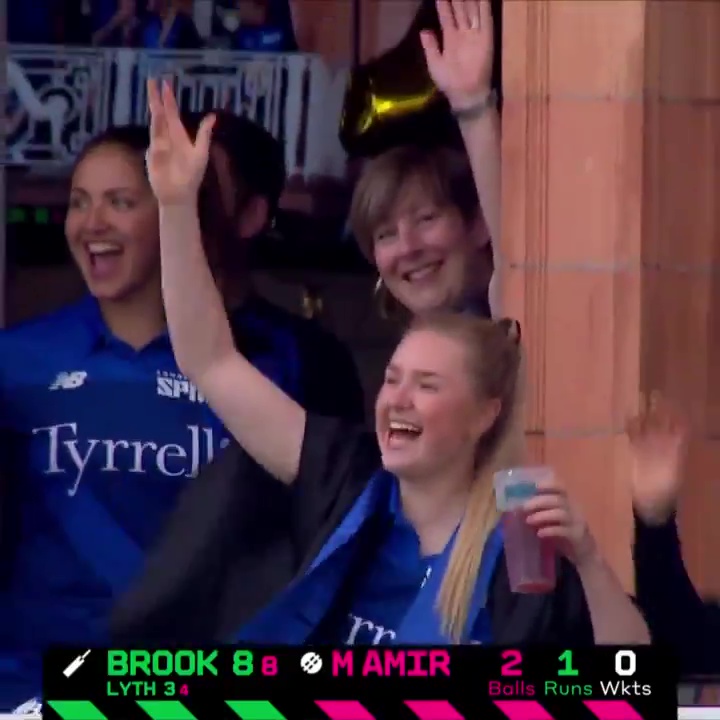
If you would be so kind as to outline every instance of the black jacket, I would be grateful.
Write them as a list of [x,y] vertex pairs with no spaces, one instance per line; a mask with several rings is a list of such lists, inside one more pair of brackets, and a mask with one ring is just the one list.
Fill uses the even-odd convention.
[[293,343],[295,359],[298,365],[298,391],[294,397],[309,412],[361,422],[364,418],[364,396],[356,365],[348,348],[335,336],[321,327],[317,322],[300,317],[273,304],[252,293],[230,318],[236,344],[241,353],[249,358],[268,349],[261,346],[268,342],[268,332],[263,328],[253,332],[253,319],[260,318],[264,326],[272,328],[272,335],[286,335]]
[[[299,475],[292,488],[292,503],[282,529],[265,521],[274,510],[271,491],[283,491],[238,445],[207,470],[202,482],[195,482],[182,500],[161,543],[149,559],[145,575],[117,605],[113,620],[113,634],[118,642],[159,644],[223,642],[227,640],[308,566],[355,501],[380,464],[375,436],[344,422],[310,415],[307,422]],[[584,592],[573,566],[561,560],[556,592],[544,595],[511,594],[505,564],[501,558],[492,581],[489,602],[495,644],[554,643],[579,646],[593,643],[593,632]]]
[[667,522],[659,526],[646,525],[639,516],[635,518],[635,534],[634,559],[636,579],[637,601],[646,618],[654,640],[671,646],[679,653],[682,676],[700,675],[720,672],[720,606],[704,602],[697,592],[684,565],[676,520],[673,515]]

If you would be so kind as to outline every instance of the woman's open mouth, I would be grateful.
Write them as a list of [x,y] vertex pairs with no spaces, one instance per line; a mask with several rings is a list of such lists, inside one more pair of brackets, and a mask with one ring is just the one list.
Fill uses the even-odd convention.
[[434,279],[436,277],[443,265],[443,261],[439,260],[422,266],[407,272],[402,275],[403,280],[410,283],[421,282]]
[[114,274],[119,268],[124,249],[121,244],[108,241],[93,241],[86,244],[85,248],[88,255],[90,272],[94,280],[103,280],[108,278]]
[[419,438],[422,433],[422,427],[411,423],[396,421],[390,421],[387,433],[387,446],[393,449],[401,447],[413,442]]

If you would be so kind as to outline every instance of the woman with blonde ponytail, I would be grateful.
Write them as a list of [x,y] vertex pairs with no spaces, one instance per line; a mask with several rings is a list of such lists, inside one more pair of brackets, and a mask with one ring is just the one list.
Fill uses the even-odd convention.
[[462,641],[462,632],[467,622],[468,608],[482,559],[482,553],[487,539],[496,527],[500,519],[494,494],[493,476],[496,471],[522,464],[524,449],[524,426],[522,414],[522,399],[523,361],[520,343],[520,330],[518,322],[502,320],[498,324],[507,331],[508,338],[516,344],[517,350],[511,357],[506,370],[514,381],[503,383],[503,404],[496,420],[496,433],[492,443],[482,441],[478,448],[476,475],[469,494],[467,507],[457,533],[457,537],[440,592],[438,605],[443,619],[443,626],[448,636],[456,641]]
[[[469,332],[465,337],[480,383],[480,395],[501,397],[503,402],[493,429],[480,441],[476,473],[439,594],[438,605],[445,634],[455,642],[463,642],[477,577],[483,561],[483,547],[499,523],[492,480],[496,471],[522,465],[525,448],[525,427],[522,413],[524,368],[519,326],[515,321],[501,320],[497,323],[516,345],[517,351],[508,357],[483,365],[483,349],[493,343]],[[568,621],[578,609],[577,603],[587,603],[595,644],[646,644],[650,639],[647,625],[634,603],[626,595],[618,579],[599,553],[585,523],[568,501],[562,486],[553,480],[542,483],[538,497],[530,501],[526,508],[528,523],[536,528],[540,537],[553,539],[566,560],[570,560],[579,577],[583,593],[574,598],[569,592],[554,608]],[[505,643],[526,641],[524,619],[528,617],[529,601],[522,601],[523,595],[499,592],[501,606],[488,605],[492,614],[498,617],[497,626],[504,627],[498,616],[508,619],[506,627],[514,627],[513,634],[506,637]],[[440,320],[440,327],[472,330],[472,325],[467,320],[446,319]],[[439,326],[417,320],[413,327]],[[553,631],[552,640],[559,641],[560,637]],[[576,636],[572,642],[579,643],[581,636]],[[545,600],[546,609],[553,605]]]

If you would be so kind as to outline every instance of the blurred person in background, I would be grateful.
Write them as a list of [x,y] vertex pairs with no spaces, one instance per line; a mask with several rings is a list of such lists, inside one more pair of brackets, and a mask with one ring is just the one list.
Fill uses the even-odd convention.
[[288,0],[237,0],[240,25],[231,36],[231,47],[236,50],[254,52],[292,52],[297,51],[297,47]]
[[213,20],[213,38],[224,47],[241,51],[254,52],[294,52],[298,50],[293,24],[293,20],[288,0],[226,0],[217,3]]
[[[250,119],[224,110],[214,111],[215,125],[211,150],[212,168],[217,177],[231,235],[223,244],[225,257],[216,273],[229,311],[231,324],[238,318],[255,315],[274,319],[279,328],[284,328],[295,345],[288,352],[288,357],[297,358],[298,391],[295,396],[303,406],[321,414],[363,420],[364,404],[362,388],[351,353],[337,338],[317,323],[281,309],[257,294],[252,287],[248,257],[250,242],[260,242],[272,228],[286,180],[286,171],[283,146],[269,131]],[[185,113],[183,117],[184,124],[194,136],[200,125],[205,113]]]
[[628,423],[628,430],[634,467],[631,486],[635,519],[634,556],[637,600],[646,617],[654,640],[671,646],[679,653],[681,672],[684,676],[720,673],[720,608],[716,602],[702,600],[695,588],[684,564],[676,517],[687,450],[688,425],[675,408],[656,391],[643,401],[641,412]]
[[492,18],[489,0],[448,1],[436,0],[442,38],[438,39],[432,31],[423,31],[421,38],[430,75],[438,88],[445,94],[463,137],[466,153],[449,148],[397,147],[367,162],[354,191],[349,222],[362,250],[378,269],[381,300],[412,316],[441,308],[470,310],[482,316],[490,316],[491,304],[497,304],[497,291],[493,285],[490,246],[499,262],[500,216],[500,121],[491,82],[494,47]]
[[139,42],[138,33],[140,26],[140,15],[137,0],[88,0],[92,29],[91,44],[95,46],[114,47],[135,47]]
[[140,17],[139,44],[146,49],[158,49],[189,50],[198,49],[204,47],[204,42],[194,22],[192,14],[192,1],[184,0],[148,0],[147,7]]

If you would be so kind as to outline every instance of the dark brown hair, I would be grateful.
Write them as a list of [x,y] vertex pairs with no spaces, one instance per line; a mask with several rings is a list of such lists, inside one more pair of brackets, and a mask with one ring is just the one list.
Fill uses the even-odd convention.
[[[259,124],[248,118],[223,109],[216,109],[211,111],[215,118],[212,139],[213,143],[222,148],[228,159],[231,178],[236,190],[236,202],[241,205],[251,196],[261,196],[267,201],[270,217],[275,213],[286,182],[286,169],[283,145],[267,130]],[[181,118],[188,132],[194,136],[207,112],[188,112],[182,114]]]

